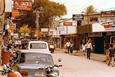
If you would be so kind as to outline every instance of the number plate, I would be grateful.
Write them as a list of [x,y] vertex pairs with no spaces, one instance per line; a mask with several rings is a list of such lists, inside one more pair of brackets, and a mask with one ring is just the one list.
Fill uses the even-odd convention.
[[43,74],[43,72],[35,72],[35,76],[42,76]]

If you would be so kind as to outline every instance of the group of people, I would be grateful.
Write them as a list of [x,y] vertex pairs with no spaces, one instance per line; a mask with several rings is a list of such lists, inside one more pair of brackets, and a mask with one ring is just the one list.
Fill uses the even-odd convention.
[[82,50],[85,57],[85,53],[87,52],[87,59],[90,59],[90,56],[91,52],[93,49],[91,42],[91,40],[87,40],[89,41],[85,44],[85,41],[82,45]]
[[[93,51],[93,46],[92,48],[91,40],[90,41],[89,39],[87,43],[83,42],[82,47],[83,54],[84,56],[87,55],[87,59],[90,59],[91,51]],[[110,44],[110,46],[108,50],[109,52],[109,60],[107,64],[109,67],[111,63],[112,67],[114,66],[114,58],[115,48],[115,44]],[[67,43],[66,41],[65,48],[67,48],[68,52],[69,55],[69,50],[71,54],[73,51],[73,43],[71,42],[69,42],[69,39]]]
[[[85,44],[84,42],[82,45],[82,49],[85,57],[86,50],[87,52],[87,58],[90,59],[90,54],[92,49],[93,51],[92,43],[91,45],[91,40],[87,40],[89,41]],[[71,42],[69,42],[69,39],[68,41],[65,45],[65,48],[69,49],[68,50],[68,55],[70,50],[70,53],[74,52],[73,51],[73,43]]]
[[68,55],[70,50],[70,53],[73,53],[73,43],[71,42],[69,42],[69,39],[67,43],[66,43],[64,47],[68,49],[68,53],[67,51]]

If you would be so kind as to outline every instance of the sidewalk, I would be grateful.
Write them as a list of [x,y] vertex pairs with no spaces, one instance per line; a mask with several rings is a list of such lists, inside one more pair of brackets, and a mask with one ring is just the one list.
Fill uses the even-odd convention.
[[[105,63],[107,62],[103,62],[106,60],[106,55],[102,54],[91,53],[90,60],[92,60]],[[84,56],[82,51],[79,50],[77,54],[76,52],[78,51],[74,50],[73,51],[72,55],[75,56],[77,56],[87,58],[87,55]],[[67,53],[67,49],[64,49],[56,48],[57,51],[62,52],[66,54],[69,54],[64,52],[66,51]]]

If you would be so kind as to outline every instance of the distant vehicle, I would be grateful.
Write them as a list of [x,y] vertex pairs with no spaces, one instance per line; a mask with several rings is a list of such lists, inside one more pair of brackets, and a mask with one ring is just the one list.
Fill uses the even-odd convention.
[[23,40],[21,41],[22,49],[27,49],[29,41],[27,40]]
[[49,50],[47,42],[43,41],[29,41],[27,45],[27,49],[26,47],[27,50],[20,50],[23,51],[33,51],[42,52],[40,51],[45,52],[49,52]]
[[53,42],[48,42],[48,46],[50,51],[52,52],[50,53],[54,53],[55,48],[55,44],[54,46]]
[[21,51],[21,55],[20,62],[18,65],[19,66],[19,70],[22,76],[25,77],[59,77],[59,71],[58,67],[62,66],[60,65],[54,65],[53,59],[51,53],[50,52],[46,52],[40,51],[40,52],[29,50],[27,51]]

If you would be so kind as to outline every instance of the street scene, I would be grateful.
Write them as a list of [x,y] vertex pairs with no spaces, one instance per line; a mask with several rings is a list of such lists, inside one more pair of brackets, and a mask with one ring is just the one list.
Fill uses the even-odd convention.
[[108,1],[110,0],[95,0],[97,1],[88,0],[84,2],[84,0],[0,0],[0,77],[114,77],[115,75],[115,57],[114,59],[115,51],[115,11],[114,0]]

